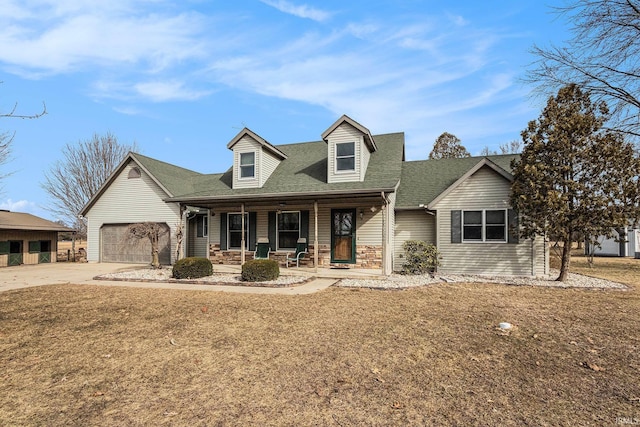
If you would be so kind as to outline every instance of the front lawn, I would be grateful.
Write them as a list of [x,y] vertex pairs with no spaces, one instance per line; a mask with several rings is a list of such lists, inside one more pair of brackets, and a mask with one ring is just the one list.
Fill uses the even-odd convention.
[[[574,270],[631,284],[629,291],[544,288],[481,284],[442,284],[402,291],[382,291],[334,288],[309,296],[273,296],[92,286],[58,285],[0,293],[0,425],[339,425],[613,425],[627,421],[640,421],[640,260],[597,259],[593,270],[578,257]],[[496,326],[505,320],[515,327],[506,333]]]

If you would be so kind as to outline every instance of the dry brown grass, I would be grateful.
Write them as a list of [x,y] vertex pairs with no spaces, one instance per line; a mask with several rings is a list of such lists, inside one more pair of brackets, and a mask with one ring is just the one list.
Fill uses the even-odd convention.
[[[633,287],[631,291],[605,291],[468,284],[447,284],[404,291],[376,291],[333,288],[314,295],[293,297],[60,285],[0,293],[0,425],[422,425],[613,425],[618,421],[640,419],[640,297],[640,261],[598,260],[591,274],[623,279]],[[496,328],[500,321],[512,322],[516,327],[507,335]]]

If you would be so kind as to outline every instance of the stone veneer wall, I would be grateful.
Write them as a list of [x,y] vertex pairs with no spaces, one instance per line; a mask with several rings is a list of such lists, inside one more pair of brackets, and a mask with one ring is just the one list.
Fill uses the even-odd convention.
[[[356,250],[356,264],[345,264],[348,266],[357,268],[378,269],[382,268],[382,245],[357,245]],[[241,265],[241,254],[239,250],[221,251],[219,244],[211,244],[210,249],[209,258],[213,264]],[[330,245],[322,244],[319,245],[318,262],[318,266],[327,268],[331,267],[331,250]],[[300,262],[300,266],[313,267],[314,251],[314,246],[309,244],[309,254]],[[283,268],[286,264],[286,258],[287,252],[279,251],[270,253],[270,259],[275,259]],[[245,251],[245,260],[253,259],[253,251]],[[291,254],[295,253],[292,250]]]

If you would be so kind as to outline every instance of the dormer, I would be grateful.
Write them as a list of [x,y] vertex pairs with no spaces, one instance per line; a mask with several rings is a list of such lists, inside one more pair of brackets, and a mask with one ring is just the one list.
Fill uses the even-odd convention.
[[378,151],[375,142],[369,130],[346,115],[345,114],[322,134],[322,138],[327,144],[328,162],[327,183],[346,182],[360,182],[364,181],[365,176],[371,153]]
[[227,147],[233,151],[233,189],[246,188],[261,188],[282,160],[288,158],[285,154],[277,148],[249,129],[245,127],[228,143]]

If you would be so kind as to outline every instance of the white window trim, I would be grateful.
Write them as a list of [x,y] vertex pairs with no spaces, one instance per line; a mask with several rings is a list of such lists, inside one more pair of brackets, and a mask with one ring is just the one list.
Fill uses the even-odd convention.
[[[357,169],[356,155],[357,153],[357,141],[347,141],[345,142],[336,142],[334,148],[335,151],[334,156],[334,174],[352,174],[356,173]],[[353,144],[354,150],[354,154],[347,156],[338,156],[337,151],[337,147],[341,144]],[[349,158],[353,156],[354,162],[354,169],[349,169],[339,170],[337,164],[338,166],[338,158]]]
[[[242,212],[228,212],[227,215],[227,223],[226,227],[227,237],[227,251],[241,251],[242,249],[241,247],[237,247],[231,248],[231,241],[230,236],[231,232],[229,227],[230,223],[229,218],[230,220],[230,215],[242,215]],[[244,212],[245,218],[246,231],[245,232],[245,250],[248,250],[249,244],[249,231],[250,227],[249,220],[249,212]]]
[[[253,180],[257,179],[257,155],[256,151],[248,151],[244,152],[238,152],[238,180],[248,181],[249,180]],[[253,176],[249,177],[242,177],[242,166],[250,166],[248,165],[242,165],[241,159],[243,154],[254,154],[253,167]]]
[[279,240],[279,216],[284,213],[298,213],[298,238],[296,241],[300,238],[301,226],[301,214],[299,210],[295,211],[293,210],[291,211],[282,211],[276,212],[276,243],[277,251],[290,251],[296,249],[295,245],[293,248],[281,248]]
[[[509,236],[508,233],[508,209],[469,209],[467,210],[462,210],[460,217],[461,224],[460,225],[461,241],[464,243],[508,243]],[[504,240],[487,240],[486,237],[486,211],[504,211],[505,224],[504,225]],[[482,211],[482,217],[481,232],[482,240],[470,240],[464,239],[464,212],[477,212]]]

